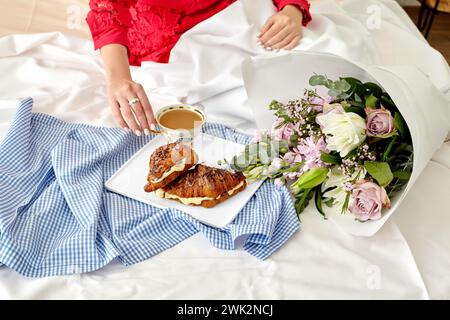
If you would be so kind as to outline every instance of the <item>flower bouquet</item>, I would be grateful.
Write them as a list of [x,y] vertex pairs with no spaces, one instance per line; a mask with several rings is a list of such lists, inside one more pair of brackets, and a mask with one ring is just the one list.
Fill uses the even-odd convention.
[[285,54],[268,55],[246,59],[242,66],[244,81],[250,107],[257,125],[263,133],[256,134],[254,143],[247,146],[245,152],[229,163],[246,172],[250,178],[271,180],[279,185],[285,184],[293,193],[298,212],[314,212],[318,206],[328,219],[350,234],[361,236],[373,236],[399,207],[430,160],[434,152],[440,148],[450,129],[450,110],[448,101],[424,73],[414,67],[404,66],[368,66],[352,62],[332,54],[315,52],[293,52]]
[[324,206],[337,207],[342,214],[351,214],[359,222],[381,219],[384,208],[390,208],[390,198],[403,188],[410,178],[413,167],[413,150],[411,136],[406,123],[392,99],[379,85],[349,77],[333,81],[322,75],[313,75],[309,81],[310,87],[321,86],[328,88],[328,95],[320,95],[314,89],[305,89],[303,97],[283,103],[274,100],[270,104],[269,109],[273,111],[276,117],[271,129],[256,136],[252,144],[247,145],[243,153],[234,157],[229,164],[233,170],[243,171],[247,178],[262,180],[269,179],[278,186],[288,185],[295,199],[295,206],[298,214],[302,213],[313,197],[317,211],[325,217]]

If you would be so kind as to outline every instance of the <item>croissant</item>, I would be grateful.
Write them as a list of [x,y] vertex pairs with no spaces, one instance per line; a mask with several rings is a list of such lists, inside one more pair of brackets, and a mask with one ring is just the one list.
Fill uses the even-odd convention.
[[200,164],[193,169],[188,171],[171,183],[166,185],[161,189],[156,191],[157,195],[161,197],[176,200],[184,204],[199,206],[210,208],[228,199],[246,188],[246,183],[245,176],[240,172],[230,172],[226,170],[211,167]]
[[176,179],[182,175],[193,166],[196,164],[198,157],[194,150],[185,144],[179,143],[170,143],[156,149],[150,157],[149,166],[149,173],[147,179],[148,182],[143,189],[147,192],[152,192],[163,187]]

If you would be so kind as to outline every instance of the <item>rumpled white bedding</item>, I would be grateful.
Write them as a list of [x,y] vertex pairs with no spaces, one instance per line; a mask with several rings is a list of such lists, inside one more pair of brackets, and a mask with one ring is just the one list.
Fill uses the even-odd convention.
[[[260,261],[240,251],[223,251],[213,248],[201,235],[197,235],[147,261],[127,268],[115,262],[100,271],[87,274],[41,279],[27,279],[5,268],[0,268],[0,299],[34,298],[41,299],[123,298],[154,299],[251,299],[314,298],[409,299],[450,298],[450,210],[447,200],[450,193],[450,145],[443,145],[425,170],[401,207],[377,234],[370,238],[354,237],[343,232],[330,221],[325,221],[311,208],[302,217],[302,228],[287,244],[267,261]],[[144,63],[142,67],[133,69],[133,77],[144,85],[155,108],[171,102],[182,101],[205,106],[210,121],[219,122],[244,130],[255,128],[251,110],[246,105],[246,95],[242,85],[240,64],[248,55],[269,54],[256,46],[256,32],[273,10],[270,0],[242,0],[185,34],[174,50],[169,64]],[[107,126],[115,126],[107,104],[102,65],[98,53],[94,53],[91,42],[57,33],[5,37],[0,39],[0,73],[3,79],[0,85],[0,139],[4,136],[17,106],[16,98],[31,96],[36,100],[35,111],[49,113],[67,121]],[[400,7],[392,0],[312,0],[314,21],[305,31],[305,37],[297,49],[330,52],[361,63],[392,65],[408,64],[417,66],[444,92],[450,88],[449,68],[440,54],[428,46]],[[381,12],[381,29],[368,29],[368,18],[373,10]]]

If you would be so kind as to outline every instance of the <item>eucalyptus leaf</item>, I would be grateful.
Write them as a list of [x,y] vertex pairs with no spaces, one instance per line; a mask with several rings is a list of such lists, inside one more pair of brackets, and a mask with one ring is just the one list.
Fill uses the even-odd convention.
[[341,92],[342,93],[344,93],[351,89],[351,85],[346,81],[342,79],[337,81],[336,81],[332,83],[331,88]]
[[391,183],[393,179],[394,178],[389,165],[388,163],[384,162],[367,161],[364,163],[364,167],[371,176],[377,181],[380,186],[385,187]]
[[331,89],[328,91],[328,95],[332,97],[338,97],[341,93],[341,91],[335,89]]
[[309,84],[312,86],[324,86],[328,88],[331,86],[332,81],[330,80],[326,77],[322,75],[313,75],[309,80]]

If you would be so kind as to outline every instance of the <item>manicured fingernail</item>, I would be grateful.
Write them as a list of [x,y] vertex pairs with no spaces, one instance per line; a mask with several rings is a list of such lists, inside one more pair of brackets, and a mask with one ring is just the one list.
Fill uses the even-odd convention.
[[272,51],[272,48],[270,47],[266,47],[266,50],[271,51]]
[[141,132],[138,130],[136,130],[135,133],[137,136],[141,136]]
[[156,127],[154,123],[151,123],[150,126],[151,131],[152,130],[156,130]]
[[151,132],[147,129],[144,129],[144,133],[145,135],[149,135],[150,133]]

